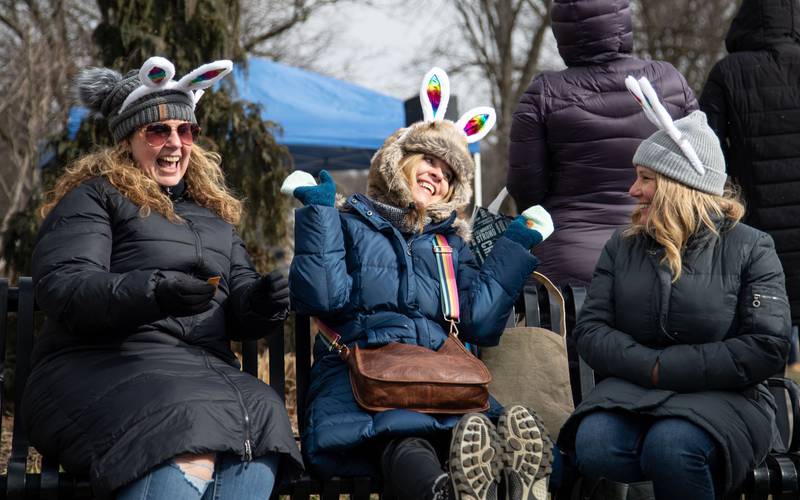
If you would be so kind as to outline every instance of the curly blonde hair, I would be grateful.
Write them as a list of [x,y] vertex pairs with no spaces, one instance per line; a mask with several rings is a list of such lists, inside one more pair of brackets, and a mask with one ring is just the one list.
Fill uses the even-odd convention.
[[[175,213],[172,200],[164,192],[156,181],[137,166],[127,141],[115,145],[81,157],[68,166],[53,188],[45,194],[44,201],[39,213],[44,217],[70,191],[90,178],[105,177],[121,194],[140,207],[140,217],[147,217],[153,211],[176,223],[183,220]],[[226,221],[235,225],[239,223],[242,215],[242,202],[235,198],[226,186],[223,173],[220,167],[221,158],[217,153],[206,151],[195,143],[191,149],[188,167],[184,177],[188,194],[197,204],[210,210]]]
[[702,226],[715,235],[719,234],[714,219],[724,218],[733,226],[744,216],[745,208],[740,200],[738,187],[728,183],[722,196],[710,194],[688,187],[655,171],[656,189],[649,210],[649,215],[646,221],[642,222],[642,211],[640,207],[634,210],[631,224],[622,234],[627,237],[642,234],[648,234],[666,250],[662,262],[666,262],[673,275],[673,283],[679,279],[682,271],[682,254],[689,240]]

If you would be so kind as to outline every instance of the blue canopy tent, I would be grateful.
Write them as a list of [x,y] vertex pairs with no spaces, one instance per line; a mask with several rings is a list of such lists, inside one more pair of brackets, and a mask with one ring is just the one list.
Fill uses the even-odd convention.
[[246,72],[237,69],[235,77],[240,98],[262,104],[262,117],[280,125],[283,131],[276,136],[278,142],[287,146],[294,160],[295,168],[315,173],[323,168],[331,170],[368,168],[371,156],[391,133],[405,124],[403,101],[353,84],[301,69],[259,58],[251,58]]

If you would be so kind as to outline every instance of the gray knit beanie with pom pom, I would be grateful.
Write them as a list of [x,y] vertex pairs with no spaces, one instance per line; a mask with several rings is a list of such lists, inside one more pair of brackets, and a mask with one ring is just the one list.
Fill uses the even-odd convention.
[[95,116],[99,116],[106,119],[115,143],[124,139],[137,129],[148,124],[171,119],[197,123],[194,111],[194,103],[191,96],[185,91],[177,89],[167,89],[147,94],[129,104],[124,110],[120,112],[123,103],[130,93],[142,85],[137,70],[132,70],[123,77],[120,73],[108,68],[87,68],[78,75],[75,85],[76,97],[81,104],[91,110]]

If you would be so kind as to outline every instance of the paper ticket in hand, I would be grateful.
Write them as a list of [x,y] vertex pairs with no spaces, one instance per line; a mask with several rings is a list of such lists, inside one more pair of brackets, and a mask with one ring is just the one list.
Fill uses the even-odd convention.
[[284,181],[280,189],[281,193],[291,196],[293,195],[295,189],[299,187],[310,186],[316,186],[317,184],[313,176],[307,172],[298,170],[289,175]]
[[525,210],[522,215],[526,220],[526,224],[528,228],[538,231],[542,236],[543,240],[547,239],[554,231],[554,226],[550,214],[540,205],[535,205]]

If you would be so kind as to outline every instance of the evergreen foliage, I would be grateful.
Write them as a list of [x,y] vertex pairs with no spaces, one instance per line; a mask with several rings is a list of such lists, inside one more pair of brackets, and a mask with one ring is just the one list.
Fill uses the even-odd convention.
[[99,53],[99,58],[104,66],[123,70],[139,67],[150,56],[163,55],[175,64],[177,75],[181,76],[200,64],[218,59],[230,59],[238,63],[245,62],[245,54],[239,42],[239,2],[228,0],[188,0],[184,1],[158,0],[96,0],[102,20],[93,34]]

